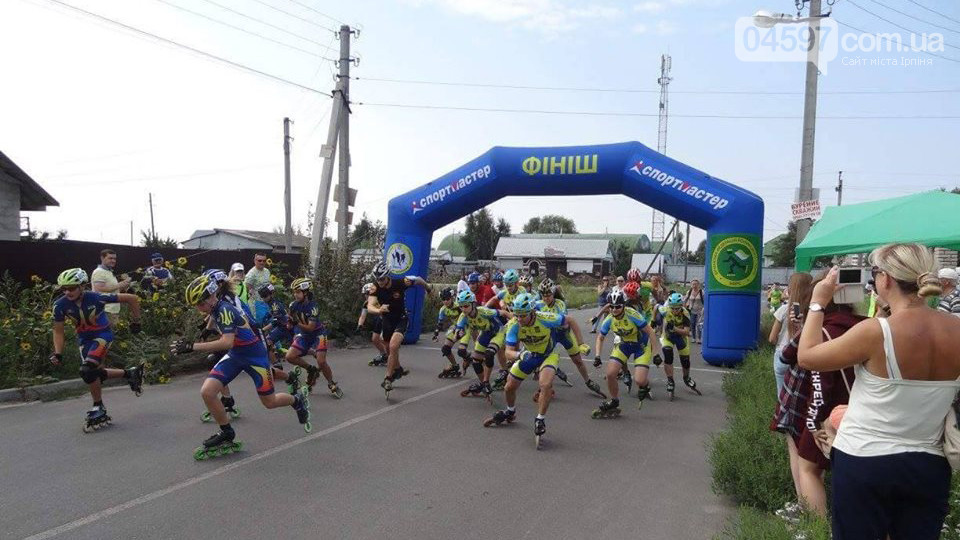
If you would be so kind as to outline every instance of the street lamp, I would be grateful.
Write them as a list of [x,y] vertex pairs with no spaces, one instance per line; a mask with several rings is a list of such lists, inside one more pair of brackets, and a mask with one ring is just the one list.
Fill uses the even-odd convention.
[[[812,33],[807,55],[801,160],[800,182],[797,203],[813,199],[813,172],[818,73],[817,65],[820,42],[820,30],[819,19],[829,15],[821,15],[821,0],[801,0],[797,0],[799,9],[808,1],[810,5],[810,12],[808,17],[793,16],[761,10],[753,15],[754,25],[763,28],[771,28],[777,24],[786,23],[790,24],[806,22],[810,22]],[[797,222],[796,244],[802,242],[809,230],[811,223],[809,219],[802,219]]]

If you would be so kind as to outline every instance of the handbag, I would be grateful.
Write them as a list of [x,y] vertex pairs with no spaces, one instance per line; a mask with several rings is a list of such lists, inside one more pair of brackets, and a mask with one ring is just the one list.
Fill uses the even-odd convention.
[[944,454],[953,470],[960,470],[960,427],[958,427],[958,417],[960,417],[960,392],[955,397],[947,413],[944,425],[943,448]]

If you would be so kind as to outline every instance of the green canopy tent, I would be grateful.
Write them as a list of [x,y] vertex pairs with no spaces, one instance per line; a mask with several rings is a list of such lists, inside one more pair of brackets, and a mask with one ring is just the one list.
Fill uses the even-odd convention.
[[820,220],[815,223],[802,243],[796,247],[796,271],[809,271],[815,258],[825,256],[865,253],[885,244],[896,242],[916,242],[928,246],[960,250],[960,195],[938,191],[931,191],[894,198],[844,206],[828,207]]

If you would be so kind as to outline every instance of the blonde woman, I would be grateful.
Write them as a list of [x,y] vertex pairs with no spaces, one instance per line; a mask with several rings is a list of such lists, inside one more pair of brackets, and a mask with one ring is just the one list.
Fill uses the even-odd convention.
[[865,320],[834,340],[822,342],[823,310],[837,288],[838,269],[832,269],[825,280],[815,286],[799,344],[799,364],[806,369],[824,371],[855,367],[856,377],[849,404],[833,444],[832,522],[834,539],[885,538],[937,539],[947,511],[951,469],[943,453],[942,443],[944,420],[960,386],[960,319],[928,307],[925,299],[941,292],[931,251],[919,244],[892,244],[876,249],[870,256],[877,295],[890,306],[890,317]]

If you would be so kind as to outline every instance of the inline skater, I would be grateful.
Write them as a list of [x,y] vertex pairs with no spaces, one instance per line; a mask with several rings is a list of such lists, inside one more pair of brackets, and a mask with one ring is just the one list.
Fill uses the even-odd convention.
[[667,306],[660,309],[662,320],[663,330],[660,340],[663,351],[664,370],[667,377],[667,390],[670,394],[670,399],[673,400],[675,387],[673,362],[674,361],[674,348],[679,356],[683,375],[683,381],[687,387],[698,395],[702,395],[695,382],[690,376],[690,334],[691,324],[689,312],[683,305],[683,299],[680,293],[673,293],[668,297]]
[[[546,432],[545,417],[553,393],[552,384],[559,357],[553,350],[556,344],[553,340],[554,334],[569,327],[565,316],[557,313],[539,312],[535,310],[535,301],[533,296],[527,293],[521,293],[513,300],[512,311],[515,317],[506,329],[505,340],[507,357],[514,362],[510,370],[510,377],[505,387],[506,409],[498,411],[494,416],[484,421],[485,427],[514,421],[516,412],[515,407],[517,390],[525,378],[538,369],[542,370],[538,379],[540,393],[538,404],[538,413],[534,422],[534,432],[537,448],[540,448],[542,437]],[[522,343],[525,350],[521,352],[519,348]]]
[[455,326],[456,336],[465,336],[472,332],[477,334],[471,358],[472,365],[479,380],[461,393],[462,397],[483,395],[489,402],[492,391],[489,381],[495,359],[504,344],[505,335],[500,312],[490,308],[478,306],[476,297],[470,290],[460,291],[457,297],[457,305],[461,311]]
[[374,283],[367,283],[362,287],[361,292],[363,301],[357,326],[357,332],[360,333],[370,318],[371,341],[379,353],[375,358],[368,362],[369,366],[377,367],[387,365],[388,351],[381,334],[382,328],[382,322],[381,317],[377,314],[370,314],[367,308],[367,300],[371,291],[374,287]]
[[[509,269],[502,275],[502,281],[504,288],[486,303],[485,307],[497,309],[501,310],[501,319],[504,324],[508,322],[513,301],[518,295],[529,292],[519,285],[520,277],[519,273],[513,269]],[[508,366],[508,362],[505,354],[501,353],[497,355],[499,365],[499,370],[498,375],[493,384],[493,390],[502,390],[507,382]]]
[[62,365],[65,340],[65,322],[68,318],[74,325],[81,356],[80,377],[88,386],[93,402],[92,408],[87,412],[83,429],[85,433],[111,423],[112,419],[108,416],[102,400],[102,381],[113,378],[124,378],[137,396],[141,395],[143,380],[143,364],[121,370],[104,367],[107,353],[114,338],[104,307],[108,303],[126,304],[130,307],[131,317],[130,330],[133,335],[141,331],[139,299],[136,295],[123,293],[107,294],[84,290],[84,285],[90,281],[85,271],[79,268],[71,268],[60,273],[57,279],[57,287],[63,294],[53,303],[53,353],[49,360],[55,365]]
[[268,352],[269,359],[273,368],[273,375],[275,380],[284,380],[288,385],[288,392],[293,394],[300,385],[300,368],[296,368],[288,374],[284,372],[281,360],[276,357],[278,353],[285,356],[289,350],[289,346],[293,339],[293,334],[288,326],[289,318],[283,303],[275,297],[276,288],[273,284],[267,283],[259,288],[257,292],[260,299],[267,307],[267,322],[261,329],[261,335],[264,339]]
[[634,360],[634,376],[637,383],[638,397],[638,409],[642,407],[643,402],[649,395],[648,373],[651,360],[658,366],[661,362],[658,342],[652,328],[639,312],[626,306],[626,296],[621,289],[610,294],[611,312],[601,323],[596,341],[596,350],[599,356],[606,335],[611,331],[621,339],[611,351],[606,370],[606,378],[611,398],[601,402],[600,407],[592,412],[592,418],[609,418],[618,416],[621,412],[618,394],[617,374],[626,366],[632,356]]
[[387,373],[381,385],[388,398],[394,382],[409,372],[400,366],[399,349],[408,326],[408,315],[405,305],[406,290],[415,285],[422,287],[428,294],[432,292],[432,286],[418,276],[407,276],[399,279],[391,278],[386,262],[379,262],[373,269],[372,273],[375,279],[375,284],[368,297],[368,312],[381,315],[382,321],[382,337],[388,345],[388,355]]
[[[438,342],[440,332],[445,332],[445,341],[441,348],[441,354],[449,361],[449,366],[445,368],[438,374],[438,378],[460,378],[466,371],[469,357],[466,352],[466,344],[463,339],[469,339],[465,333],[462,339],[457,336],[456,323],[460,316],[461,312],[455,305],[454,290],[448,287],[441,290],[439,296],[442,303],[438,313],[438,318],[432,341]],[[453,347],[458,341],[462,343],[458,348],[458,355],[464,359],[463,373],[453,354]]]
[[[305,369],[307,373],[307,387],[311,392],[321,372],[327,381],[328,388],[332,395],[338,399],[343,397],[343,393],[333,378],[332,370],[327,361],[327,332],[319,317],[319,309],[314,300],[312,290],[312,283],[310,279],[303,277],[292,280],[291,286],[294,298],[288,309],[289,319],[295,329],[295,335],[286,355],[286,360]],[[312,354],[317,362],[316,367],[309,364],[302,356]]]
[[[592,380],[583,361],[582,355],[589,354],[590,350],[583,340],[579,326],[573,318],[567,318],[569,327],[566,331],[557,333],[553,338],[556,343],[564,347],[578,371],[581,375],[588,389],[606,399],[598,383]],[[560,289],[550,278],[545,278],[538,286],[540,297],[536,304],[536,311],[556,313],[567,316],[567,308]],[[557,366],[555,376],[570,386],[566,374]],[[535,393],[533,401],[537,401],[539,396]]]
[[492,281],[491,288],[495,297],[500,291],[504,289],[503,276],[502,272],[495,272],[491,280]]
[[207,439],[194,452],[194,458],[200,460],[241,450],[243,444],[235,440],[236,434],[230,423],[230,417],[218,397],[224,388],[242,371],[247,373],[254,382],[263,405],[268,409],[290,406],[296,411],[297,417],[307,433],[311,431],[309,403],[304,393],[300,392],[295,395],[275,392],[266,348],[244,313],[233,304],[217,297],[218,284],[208,276],[202,275],[190,282],[185,291],[186,302],[202,313],[208,315],[220,334],[219,340],[195,343],[182,337],[171,344],[171,353],[184,354],[194,351],[205,352],[227,351],[210,372],[201,389],[201,395],[208,410],[220,427],[219,431]]

